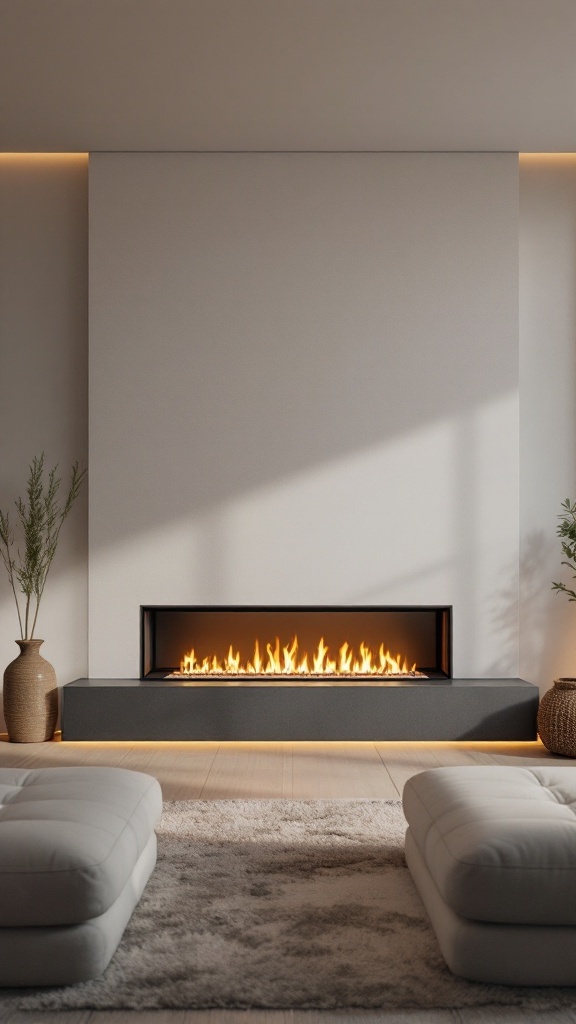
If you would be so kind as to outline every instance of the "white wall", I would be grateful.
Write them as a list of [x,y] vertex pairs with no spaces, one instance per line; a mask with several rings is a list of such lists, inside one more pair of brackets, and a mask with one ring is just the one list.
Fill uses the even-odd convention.
[[[458,673],[477,671],[479,637],[493,645],[487,670],[515,674],[517,635],[514,489],[518,468],[512,411],[516,378],[513,326],[516,286],[511,252],[517,201],[511,157],[231,157],[238,169],[246,159],[251,174],[218,174],[210,157],[92,157],[93,243],[104,250],[94,269],[94,330],[93,415],[114,413],[110,426],[94,427],[93,454],[116,431],[111,468],[103,458],[100,474],[114,470],[96,507],[110,503],[110,513],[94,526],[93,572],[105,575],[118,547],[124,571],[135,572],[129,586],[113,567],[107,599],[119,616],[113,667],[95,662],[96,672],[137,673],[137,605],[142,601],[284,599],[337,600],[454,600]],[[576,156],[520,158],[520,674],[546,688],[556,675],[575,673],[574,606],[551,592],[550,581],[562,574],[555,524],[561,498],[575,493],[575,381]],[[0,452],[0,508],[24,490],[28,461],[41,448],[64,469],[86,449],[86,160],[0,156]],[[87,672],[86,493],[64,531],[40,620],[46,651],[63,683]],[[243,224],[229,212],[240,190],[244,203],[253,166],[270,160],[307,169],[283,180],[282,203],[267,223],[276,192],[253,197]],[[482,488],[489,513],[478,506],[478,455],[488,461],[487,430],[501,401],[507,447],[487,471],[494,485]],[[168,457],[176,428],[166,405],[172,387],[180,394],[191,383],[195,403],[180,401],[178,422],[199,444],[176,443],[178,460],[192,462],[194,481],[182,480]],[[0,656],[4,666],[16,652],[17,623],[6,579],[0,574]],[[317,178],[307,168],[327,160],[332,183],[322,219]],[[452,382],[447,393],[422,380],[434,353]],[[506,558],[477,559],[493,532],[509,550],[509,572],[498,567]],[[308,411],[322,393],[318,365],[337,363],[315,424]],[[226,367],[231,361],[245,395],[263,404],[258,416],[234,396]],[[338,160],[352,164],[365,201],[332,171]],[[291,364],[267,339],[280,337],[317,376]],[[121,461],[129,467],[154,464],[149,486],[122,473]],[[149,264],[140,318],[134,306],[139,265]],[[280,373],[287,381],[283,398],[275,403],[266,389],[267,379]],[[418,338],[415,381],[408,387],[413,346],[391,344],[398,337]],[[149,423],[161,428],[162,442],[143,459]],[[126,208],[108,245],[113,197]],[[152,479],[171,483],[173,518]],[[180,215],[166,199],[165,182],[179,188]],[[367,497],[360,506],[344,494],[353,480]],[[408,412],[391,392],[399,380],[410,396]],[[402,478],[396,495],[382,482],[385,470]],[[97,602],[102,628],[93,638],[97,648],[111,627]],[[187,372],[186,382],[167,365],[174,351]],[[158,348],[163,366],[159,385],[142,378],[158,364]],[[344,190],[351,207],[346,215],[331,216]],[[168,240],[170,217],[180,223],[175,252]],[[155,264],[151,237],[157,229],[164,257]],[[305,198],[314,218],[290,219]],[[185,294],[187,269],[204,294]],[[106,363],[123,365],[123,378],[106,377]],[[365,400],[339,382],[368,385]],[[415,472],[419,487],[407,497],[407,472]],[[253,381],[233,345],[240,338]],[[236,286],[229,286],[238,250],[241,256]],[[101,303],[108,292],[114,303],[109,319]],[[463,291],[459,254],[470,271]],[[419,525],[405,508],[418,500]],[[216,267],[218,294],[206,289]],[[156,198],[155,211],[141,212],[149,197]],[[168,578],[161,564],[164,553],[172,561]],[[177,175],[181,160],[196,171]],[[227,381],[222,400],[214,377]],[[351,336],[357,361],[345,354]],[[449,295],[464,297],[452,311]],[[403,578],[404,558],[414,579]],[[292,415],[296,389],[304,389]],[[477,196],[477,212],[465,207]]]
[[[0,155],[0,508],[14,511],[13,500],[20,495],[24,497],[28,466],[33,456],[45,451],[48,465],[59,463],[65,485],[73,460],[87,461],[87,157],[65,157]],[[87,664],[87,493],[86,488],[63,531],[40,611],[36,635],[46,639],[41,653],[54,664],[60,684],[85,674]],[[2,668],[19,653],[14,641],[19,635],[16,612],[3,565],[0,569],[0,664]]]
[[327,151],[453,151],[498,152],[562,150],[573,147],[576,136],[576,63],[574,59],[576,4],[569,0],[240,0],[2,0],[0,44],[0,140],[13,150],[160,151]]
[[90,675],[135,676],[138,670],[138,610],[140,603],[453,603],[455,675],[517,675],[518,455],[518,259],[517,158],[511,154],[285,154],[281,155],[95,154],[90,163]]
[[521,430],[520,461],[521,486],[520,517],[521,674],[546,690],[557,676],[576,675],[576,605],[551,590],[551,580],[562,580],[573,587],[570,571],[561,567],[561,541],[554,535],[562,499],[576,498],[576,155],[522,156],[520,163],[520,418]]

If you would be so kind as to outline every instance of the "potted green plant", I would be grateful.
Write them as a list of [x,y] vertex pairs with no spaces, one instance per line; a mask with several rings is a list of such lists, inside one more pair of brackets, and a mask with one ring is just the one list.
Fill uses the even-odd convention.
[[[547,691],[542,698],[538,712],[538,732],[543,743],[552,752],[576,758],[576,677],[560,677],[554,681],[553,688]],[[562,552],[564,556],[561,565],[571,569],[576,581],[576,504],[568,498],[561,502],[562,511],[558,516],[557,534],[561,539]],[[553,581],[552,589],[567,596],[569,601],[576,601],[576,591],[561,581]]]
[[79,469],[78,463],[73,463],[67,495],[62,504],[59,499],[61,481],[57,474],[57,465],[44,476],[45,456],[43,452],[30,463],[25,500],[16,499],[17,525],[13,528],[8,512],[0,511],[0,551],[15,601],[20,631],[20,654],[6,669],[4,676],[3,705],[9,739],[14,742],[40,742],[51,738],[56,724],[58,709],[58,691],[54,668],[38,653],[43,640],[34,637],[36,625],[47,578],[55,556],[61,529],[78,496],[86,471]]

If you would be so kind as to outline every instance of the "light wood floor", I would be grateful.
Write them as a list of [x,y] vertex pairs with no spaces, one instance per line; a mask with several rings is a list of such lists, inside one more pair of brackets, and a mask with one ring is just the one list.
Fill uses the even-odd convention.
[[[53,766],[98,765],[120,766],[150,773],[159,779],[166,800],[291,798],[296,799],[373,798],[398,799],[407,779],[424,769],[446,765],[496,764],[509,765],[576,765],[576,761],[552,756],[538,743],[493,744],[487,743],[84,743],[10,744],[0,735],[0,767],[32,768]],[[192,1011],[27,1013],[0,1012],[0,1024],[188,1024],[521,1024],[576,1024],[576,1011],[530,1013],[519,1009],[480,1009],[475,1010],[419,1011]]]

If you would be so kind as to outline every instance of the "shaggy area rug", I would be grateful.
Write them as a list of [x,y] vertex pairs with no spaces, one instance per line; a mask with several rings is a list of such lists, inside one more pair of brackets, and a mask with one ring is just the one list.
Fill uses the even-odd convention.
[[29,1010],[203,1008],[453,1008],[495,1004],[540,1009],[576,1006],[576,989],[534,989],[483,985],[458,979],[447,970],[404,861],[403,842],[406,825],[399,802],[348,800],[334,801],[229,801],[167,803],[159,832],[159,861],[109,968],[100,979],[63,988],[10,991],[0,995],[0,1005]]

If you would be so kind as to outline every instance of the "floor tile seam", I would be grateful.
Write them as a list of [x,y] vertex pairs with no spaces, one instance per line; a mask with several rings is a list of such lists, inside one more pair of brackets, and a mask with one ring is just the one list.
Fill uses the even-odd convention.
[[203,799],[206,788],[216,759],[221,749],[221,745],[219,744],[214,751],[213,755],[208,768],[206,772],[204,780],[201,787],[198,799]]

